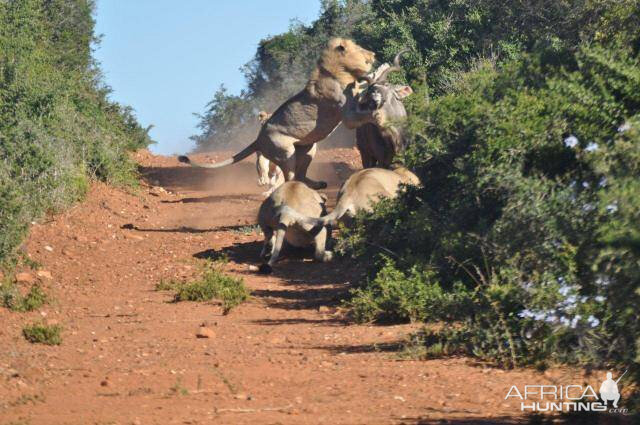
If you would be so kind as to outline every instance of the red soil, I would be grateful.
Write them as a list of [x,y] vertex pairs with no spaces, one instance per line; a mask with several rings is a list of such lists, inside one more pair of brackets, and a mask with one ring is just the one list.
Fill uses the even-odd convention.
[[[467,357],[424,361],[400,359],[396,348],[417,325],[376,326],[351,324],[341,313],[340,301],[359,274],[348,258],[322,265],[295,254],[277,264],[273,275],[263,276],[249,271],[248,264],[256,264],[262,241],[259,231],[245,234],[243,226],[254,224],[261,197],[252,160],[214,171],[197,170],[178,163],[174,158],[154,156],[145,151],[136,154],[146,182],[136,194],[95,183],[85,202],[43,223],[34,225],[23,249],[54,277],[42,282],[55,301],[32,313],[16,313],[0,308],[0,424],[159,424],[250,423],[255,424],[518,423],[519,402],[504,399],[511,385],[597,382],[601,380],[577,370],[555,369],[542,373],[526,369],[505,371],[482,365]],[[187,279],[198,273],[198,263],[225,252],[231,260],[225,272],[244,278],[253,298],[224,317],[219,303],[170,303],[170,294],[153,289],[163,279]],[[361,164],[354,149],[335,149],[321,152],[312,167],[311,177],[328,179],[333,199],[340,182]],[[24,325],[40,320],[63,325],[63,344],[53,347],[27,343],[20,333]],[[212,339],[195,338],[199,326],[204,323],[216,333]]]

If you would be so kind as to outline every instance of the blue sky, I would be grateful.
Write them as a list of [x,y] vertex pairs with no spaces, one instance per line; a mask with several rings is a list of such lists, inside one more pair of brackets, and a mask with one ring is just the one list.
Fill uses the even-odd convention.
[[188,152],[193,145],[188,137],[196,132],[197,119],[192,113],[202,113],[218,87],[224,83],[231,93],[239,93],[244,86],[244,78],[238,69],[252,58],[261,39],[286,31],[294,17],[307,24],[318,16],[320,4],[317,0],[136,0],[98,0],[96,33],[102,35],[102,42],[95,52],[95,57],[100,63],[107,83],[114,90],[111,99],[133,107],[142,126],[154,125],[150,135],[158,143],[150,148],[157,153],[168,154]]

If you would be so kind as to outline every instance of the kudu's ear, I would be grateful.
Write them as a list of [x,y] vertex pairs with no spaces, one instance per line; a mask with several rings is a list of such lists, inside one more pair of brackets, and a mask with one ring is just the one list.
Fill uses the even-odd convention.
[[400,86],[402,85],[397,85],[399,86],[394,86],[393,89],[395,94],[398,99],[402,99],[414,93],[410,86],[406,85]]

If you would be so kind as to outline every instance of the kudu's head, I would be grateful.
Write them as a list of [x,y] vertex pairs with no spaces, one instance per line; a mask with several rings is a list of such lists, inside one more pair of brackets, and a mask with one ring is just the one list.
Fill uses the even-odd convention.
[[358,96],[358,102],[360,110],[368,110],[373,111],[381,108],[388,103],[398,103],[402,99],[413,93],[411,87],[407,85],[398,85],[392,84],[387,81],[388,77],[391,72],[401,71],[400,59],[403,54],[409,51],[407,48],[398,53],[395,57],[392,65],[382,69],[379,73],[377,71],[373,76],[367,75],[362,77],[361,80],[367,82],[367,86]]

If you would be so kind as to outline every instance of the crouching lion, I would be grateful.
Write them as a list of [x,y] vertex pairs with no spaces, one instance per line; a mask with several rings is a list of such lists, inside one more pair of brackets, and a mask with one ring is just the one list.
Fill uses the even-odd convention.
[[[354,217],[358,211],[372,211],[374,204],[384,197],[392,199],[396,198],[401,184],[420,186],[420,181],[416,175],[404,167],[399,167],[393,170],[378,168],[371,168],[360,170],[349,177],[342,186],[338,194],[337,203],[333,211],[329,214],[319,218],[308,217],[304,220],[298,219],[308,225],[313,223],[317,226],[335,226],[340,220],[348,224],[349,219]],[[291,212],[286,208],[284,212]]]
[[369,72],[375,59],[374,53],[364,49],[351,40],[342,38],[333,38],[329,42],[318,61],[305,88],[281,105],[266,122],[262,127],[255,141],[231,158],[216,164],[199,164],[191,162],[187,156],[177,158],[182,162],[188,163],[194,166],[209,168],[219,168],[238,162],[257,151],[282,169],[286,181],[296,180],[304,182],[314,189],[325,188],[327,183],[314,181],[306,177],[307,170],[316,150],[316,143],[326,138],[338,125],[342,119],[342,109],[346,102],[344,91],[348,85],[354,83]]
[[315,246],[315,258],[319,261],[330,261],[333,253],[325,250],[328,230],[325,226],[319,226],[311,220],[324,214],[326,198],[300,181],[286,182],[277,188],[261,205],[258,215],[258,223],[265,236],[264,246],[260,255],[264,262],[258,270],[263,273],[270,273],[280,254],[284,241],[295,247]]

